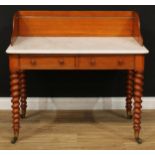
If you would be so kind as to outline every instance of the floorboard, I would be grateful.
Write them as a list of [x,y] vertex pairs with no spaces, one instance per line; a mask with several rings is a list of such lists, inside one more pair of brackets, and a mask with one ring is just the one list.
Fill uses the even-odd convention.
[[111,110],[106,111],[28,111],[26,119],[21,120],[21,125],[19,141],[14,145],[9,142],[12,136],[11,111],[0,111],[0,149],[12,150],[16,149],[23,150],[41,149],[52,150],[73,150],[77,149],[102,150],[120,150],[133,149],[135,150],[140,149],[144,150],[155,149],[155,110],[144,110],[142,116],[142,125],[141,138],[143,139],[143,143],[140,145],[135,143],[133,133],[132,120],[126,119],[125,111],[117,110]]

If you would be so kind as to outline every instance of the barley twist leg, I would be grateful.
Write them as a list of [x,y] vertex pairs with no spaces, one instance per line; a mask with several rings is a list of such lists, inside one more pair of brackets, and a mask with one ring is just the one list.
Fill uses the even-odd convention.
[[142,72],[135,72],[134,83],[134,111],[133,116],[134,126],[133,124],[135,135],[135,139],[139,144],[143,142],[142,141],[139,137],[140,132],[141,128],[141,110],[142,106],[141,105],[142,101],[141,99],[143,90],[142,85],[143,87],[143,81],[144,77]]
[[133,90],[133,85],[134,77],[133,79],[134,71],[133,70],[129,70],[128,72],[127,81],[126,96],[126,108],[127,118],[131,119],[132,117],[132,104]]
[[16,143],[17,140],[19,135],[20,121],[20,110],[19,106],[20,106],[19,100],[20,96],[19,87],[19,76],[18,72],[13,72],[15,73],[11,73],[10,78],[11,94],[12,98],[11,103],[12,101],[12,114],[13,124],[14,136],[11,142],[11,143],[15,144],[13,143]]
[[21,118],[25,118],[26,114],[27,103],[26,98],[27,100],[26,91],[26,79],[24,71],[21,71],[20,74],[19,78],[20,76],[20,95],[21,99],[20,97],[21,107]]

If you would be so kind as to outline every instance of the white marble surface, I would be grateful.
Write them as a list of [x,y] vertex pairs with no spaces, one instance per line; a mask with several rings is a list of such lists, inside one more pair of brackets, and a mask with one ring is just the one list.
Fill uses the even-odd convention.
[[18,37],[13,46],[10,45],[6,51],[7,53],[12,54],[144,54],[148,53],[148,50],[143,46],[139,45],[137,41],[132,37]]

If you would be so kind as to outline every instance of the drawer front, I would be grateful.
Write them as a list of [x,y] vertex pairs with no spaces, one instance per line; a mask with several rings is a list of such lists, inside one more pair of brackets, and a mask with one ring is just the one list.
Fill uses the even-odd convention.
[[78,65],[80,69],[117,69],[121,70],[126,69],[134,69],[134,56],[130,56],[126,55],[128,56],[80,56],[78,60]]
[[74,69],[75,67],[75,58],[72,56],[45,56],[47,55],[40,56],[26,55],[24,56],[20,56],[20,68],[23,69]]

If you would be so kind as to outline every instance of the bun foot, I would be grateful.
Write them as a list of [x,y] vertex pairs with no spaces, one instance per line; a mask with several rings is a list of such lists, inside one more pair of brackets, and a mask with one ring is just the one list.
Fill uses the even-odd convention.
[[138,144],[142,144],[142,139],[140,138],[135,138],[135,139]]
[[25,118],[25,114],[21,114],[20,116],[23,120]]
[[18,137],[13,137],[11,141],[12,144],[15,144],[18,139]]

